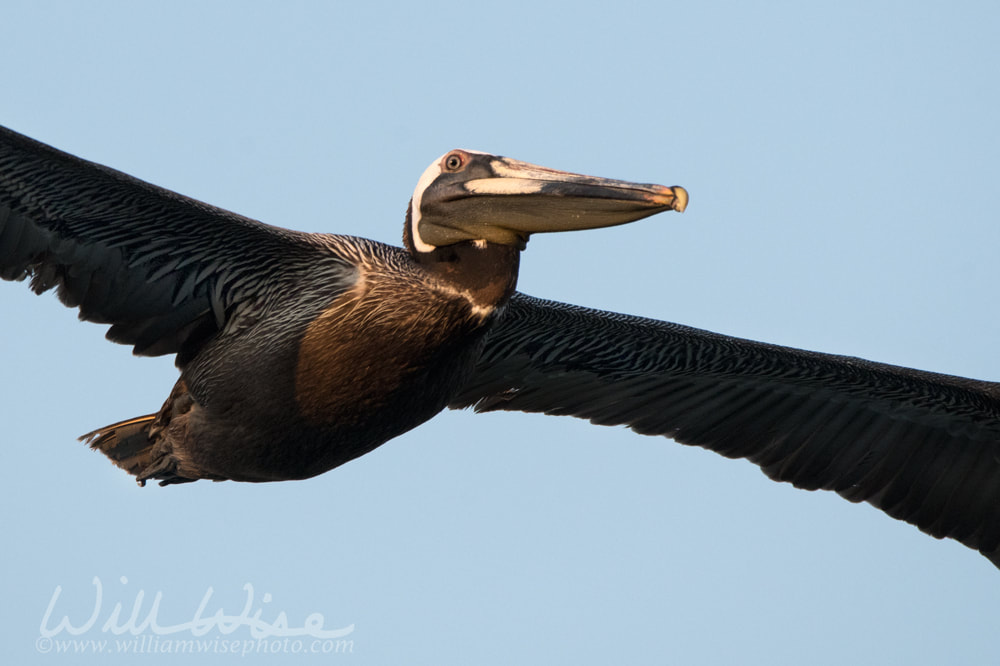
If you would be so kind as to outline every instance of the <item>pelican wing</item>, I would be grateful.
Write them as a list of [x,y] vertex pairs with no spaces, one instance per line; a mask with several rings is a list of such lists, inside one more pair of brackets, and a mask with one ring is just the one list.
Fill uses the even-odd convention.
[[196,352],[199,345],[232,321],[249,299],[259,301],[284,288],[311,263],[325,264],[342,273],[349,270],[345,262],[338,264],[311,235],[272,227],[149,184],[109,168],[80,159],[0,127],[0,279],[18,280],[30,277],[32,289],[39,294],[54,287],[65,305],[79,308],[81,319],[112,325],[107,335],[110,340],[133,345],[137,354],[154,355],[181,352],[180,361]]
[[576,416],[601,425],[626,425],[641,434],[668,436],[681,443],[700,446],[732,458],[748,458],[771,478],[803,488],[833,490],[852,502],[867,501],[894,517],[911,523],[937,538],[950,537],[981,551],[1000,567],[1000,385],[870,362],[856,358],[814,353],[738,339],[673,324],[545,301],[517,293],[490,334],[474,375],[451,406],[455,408],[474,406],[478,411],[509,410]]

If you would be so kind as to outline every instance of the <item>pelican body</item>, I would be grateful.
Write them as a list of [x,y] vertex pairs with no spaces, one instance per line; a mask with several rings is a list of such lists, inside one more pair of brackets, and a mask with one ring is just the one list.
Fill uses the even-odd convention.
[[428,420],[446,407],[515,410],[575,416],[750,459],[772,478],[804,488],[833,490],[852,501],[866,501],[938,538],[952,537],[1000,564],[1000,385],[738,339],[672,324],[536,299],[516,292],[519,259],[531,234],[621,225],[666,210],[684,211],[688,199],[684,189],[582,176],[475,151],[453,150],[432,163],[418,180],[406,216],[403,249],[349,236],[310,234],[273,227],[178,195],[0,128],[0,279],[28,279],[38,294],[52,288],[86,320],[109,325],[108,338],[144,355],[176,354],[180,378],[159,412],[112,424],[83,438],[139,480],[169,484],[198,480],[277,481],[311,477],[351,460]]
[[420,178],[407,214],[404,249],[358,238],[278,229],[194,202],[97,165],[89,164],[5,130],[0,149],[0,276],[10,280],[30,276],[38,293],[56,285],[65,304],[79,307],[83,319],[112,324],[108,338],[134,346],[136,354],[176,353],[182,376],[159,412],[99,429],[83,437],[143,483],[151,478],[166,484],[198,480],[276,481],[308,478],[332,469],[419,425],[445,408],[468,380],[482,351],[485,335],[515,290],[519,257],[530,233],[622,224],[670,208],[684,208],[684,189],[585,177],[473,151],[454,150],[435,161]]

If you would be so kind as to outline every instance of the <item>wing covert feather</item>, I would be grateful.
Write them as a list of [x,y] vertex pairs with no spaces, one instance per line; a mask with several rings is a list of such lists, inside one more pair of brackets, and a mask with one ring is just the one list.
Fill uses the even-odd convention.
[[0,127],[0,278],[7,280],[31,279],[31,288],[39,294],[54,287],[65,305],[79,308],[81,319],[112,325],[107,336],[114,341],[134,345],[136,354],[156,355],[183,351],[190,356],[204,339],[225,327],[245,301],[262,301],[307,273],[310,266],[345,278],[352,272],[346,262],[338,261],[313,235],[272,227],[155,186],[109,168],[70,155]]

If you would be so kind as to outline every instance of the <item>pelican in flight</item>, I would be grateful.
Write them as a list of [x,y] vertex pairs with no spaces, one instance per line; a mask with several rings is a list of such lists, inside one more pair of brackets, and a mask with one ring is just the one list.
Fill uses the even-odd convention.
[[865,501],[937,538],[952,537],[1000,564],[1000,385],[738,339],[669,323],[533,298],[515,291],[520,257],[531,234],[597,228],[627,223],[667,210],[683,211],[689,199],[685,189],[583,176],[470,150],[453,150],[433,162],[418,180],[406,216],[402,248],[348,236],[303,233],[264,224],[177,194],[0,128],[0,279],[29,281],[35,293],[53,289],[86,320],[111,326],[106,336],[142,355],[175,354],[180,378],[159,411],[98,429],[82,438],[139,480],[173,484],[203,479],[260,482],[311,478],[359,456],[428,420],[446,407],[570,415],[751,460],[771,478],[803,488],[833,490],[852,502]]

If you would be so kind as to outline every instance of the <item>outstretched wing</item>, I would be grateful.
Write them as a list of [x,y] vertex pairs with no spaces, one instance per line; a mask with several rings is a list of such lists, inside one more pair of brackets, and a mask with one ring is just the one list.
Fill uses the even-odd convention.
[[603,425],[627,425],[640,434],[668,436],[684,444],[701,446],[732,458],[748,458],[774,480],[790,482],[800,488],[834,490],[852,502],[866,501],[938,538],[950,537],[981,551],[1000,567],[1000,384],[935,374],[853,358],[808,352],[723,336],[670,323],[580,308],[516,294],[490,335],[473,377],[451,406],[455,408],[474,406],[478,411],[513,410],[575,416]]
[[309,265],[314,272],[327,271],[342,278],[353,271],[347,263],[334,257],[313,235],[272,227],[149,184],[109,168],[77,158],[0,127],[0,279],[19,280],[30,276],[32,289],[39,293],[57,286],[59,298],[69,307],[79,307],[81,319],[112,325],[107,336],[114,341],[133,345],[136,354],[155,355],[180,352],[179,362],[195,353],[199,345],[239,316],[239,306],[250,300],[260,302],[303,275]]

